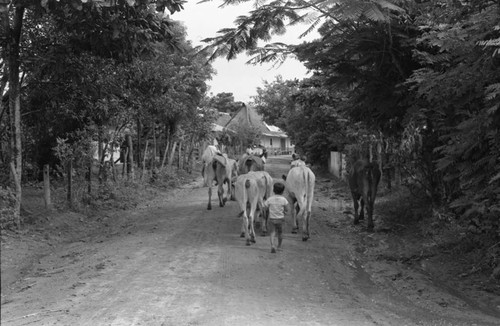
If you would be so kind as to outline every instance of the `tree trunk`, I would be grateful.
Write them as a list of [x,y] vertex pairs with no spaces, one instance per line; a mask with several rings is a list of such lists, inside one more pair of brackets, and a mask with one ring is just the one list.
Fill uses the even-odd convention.
[[[16,172],[16,169],[13,162],[11,162],[10,165],[12,176],[14,180],[14,182],[16,186],[16,191],[14,211],[14,220],[19,230],[21,228],[20,207],[21,205],[20,198],[18,198],[18,192],[17,185],[20,185],[20,181],[18,180],[18,176]],[[20,188],[19,191],[20,193]]]
[[154,171],[156,168],[156,161],[157,149],[157,145],[156,132],[155,123],[153,123],[153,151],[151,167],[151,171]]
[[146,140],[144,152],[142,164],[142,171],[141,180],[144,180],[144,176],[146,173],[146,162],[147,154],[148,144],[149,144],[148,140]]
[[128,154],[126,159],[127,161],[127,173],[128,177],[134,179],[134,164],[133,147],[132,136],[129,134],[126,135]]
[[168,154],[168,150],[170,145],[169,143],[169,139],[167,139],[166,142],[165,149],[161,165],[161,170],[163,170],[165,165],[166,159]]
[[69,160],[67,164],[67,200],[70,208],[72,205],[72,175],[73,165],[71,160]]
[[187,169],[186,169],[190,174],[194,168],[194,160],[193,156],[195,148],[195,145],[194,136],[192,136],[188,153],[186,157],[186,160],[185,162]]
[[98,136],[98,153],[99,171],[98,176],[99,184],[102,184],[103,181],[107,181],[107,173],[105,163],[105,155],[108,150],[108,143],[106,143],[103,147],[103,134],[102,127],[99,127]]
[[128,156],[129,150],[127,147],[125,150],[125,154],[124,159],[122,171],[122,179],[125,174],[126,171],[128,176]]
[[390,162],[391,156],[389,152],[387,151],[386,150],[384,157],[385,157],[384,162],[385,164],[384,169],[381,173],[385,174],[387,186],[388,191],[392,190],[392,172],[393,170],[392,165]]
[[170,168],[172,166],[174,158],[177,145],[177,142],[173,142],[168,162],[168,167]]
[[114,138],[113,136],[113,141],[110,146],[111,148],[110,161],[111,173],[113,182],[116,182],[115,166],[114,161],[114,152],[115,148],[114,143]]
[[90,196],[92,192],[92,175],[93,161],[91,160],[88,166],[87,171],[87,191],[87,192]]
[[142,147],[142,140],[141,136],[143,132],[142,130],[142,126],[141,122],[138,117],[137,122],[137,161],[139,165],[141,161],[141,156],[140,158]]
[[45,207],[50,210],[52,206],[51,202],[50,183],[49,168],[49,164],[45,164],[43,167],[43,175],[44,193],[44,197]]
[[5,38],[7,41],[7,50],[9,70],[9,102],[10,120],[11,166],[12,180],[14,181],[16,193],[15,192],[16,202],[14,210],[15,221],[19,229],[21,225],[20,215],[22,196],[22,188],[21,184],[22,172],[22,143],[21,138],[22,134],[21,125],[21,115],[20,86],[19,76],[20,56],[20,40],[25,9],[23,6],[19,6],[14,9],[13,22],[12,29],[10,26],[9,9],[2,13],[2,19],[4,22],[4,29],[6,33]]
[[168,150],[170,146],[170,136],[169,129],[168,125],[165,125],[165,139],[166,143],[165,148],[165,152],[163,153],[163,157],[161,165],[161,170],[163,170],[165,165],[166,159],[168,155]]
[[182,154],[183,146],[183,141],[179,141],[178,152],[178,164],[177,164],[179,169],[182,169],[183,167],[183,158]]

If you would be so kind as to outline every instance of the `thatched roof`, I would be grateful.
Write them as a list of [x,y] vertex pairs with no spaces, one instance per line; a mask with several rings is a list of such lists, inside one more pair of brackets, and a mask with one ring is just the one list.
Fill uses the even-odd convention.
[[224,126],[226,128],[230,130],[234,130],[236,126],[245,125],[250,127],[254,127],[258,128],[261,133],[266,136],[276,137],[283,138],[287,138],[287,136],[279,127],[269,125],[264,122],[262,118],[253,107],[244,105]]

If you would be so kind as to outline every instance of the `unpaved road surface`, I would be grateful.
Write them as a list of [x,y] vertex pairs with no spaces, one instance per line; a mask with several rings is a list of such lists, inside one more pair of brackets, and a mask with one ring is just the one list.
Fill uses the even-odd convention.
[[[94,232],[70,243],[54,247],[31,266],[21,279],[2,290],[1,325],[238,325],[500,325],[498,311],[457,293],[433,280],[428,275],[389,261],[378,261],[368,254],[373,248],[395,250],[389,235],[383,232],[366,233],[363,228],[351,226],[352,216],[346,213],[345,204],[323,191],[322,180],[317,181],[310,240],[303,243],[300,234],[291,234],[291,222],[287,222],[282,250],[275,254],[270,253],[269,237],[258,236],[256,244],[248,247],[239,235],[241,225],[235,201],[223,208],[219,208],[214,197],[212,211],[206,211],[207,189],[201,187],[201,180],[174,192],[170,196],[149,202],[134,210],[117,212],[105,217],[109,222]],[[270,159],[267,169],[275,179],[288,169],[289,159]]]

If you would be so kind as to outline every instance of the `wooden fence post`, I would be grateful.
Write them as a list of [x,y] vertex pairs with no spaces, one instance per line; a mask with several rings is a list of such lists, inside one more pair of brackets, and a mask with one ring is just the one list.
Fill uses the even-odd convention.
[[51,209],[52,207],[51,201],[50,184],[49,168],[49,164],[45,164],[43,167],[43,176],[44,192],[44,196],[45,206],[47,209]]

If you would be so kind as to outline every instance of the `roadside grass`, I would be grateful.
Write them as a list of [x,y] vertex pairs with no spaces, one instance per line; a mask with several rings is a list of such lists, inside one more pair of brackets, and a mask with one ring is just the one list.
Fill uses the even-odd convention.
[[[123,210],[132,208],[145,201],[150,200],[158,196],[163,192],[180,186],[194,180],[199,175],[196,168],[190,173],[181,169],[173,168],[168,170],[149,172],[142,176],[139,172],[134,179],[117,176],[114,181],[110,178],[106,181],[93,180],[89,188],[89,183],[83,178],[74,178],[71,191],[72,195],[71,202],[68,198],[68,187],[65,179],[51,180],[51,208],[46,208],[44,198],[43,182],[31,182],[23,184],[23,198],[21,212],[21,229],[26,228],[33,224],[39,224],[49,220],[51,215],[58,215],[71,212],[87,216],[91,216],[107,210]],[[13,210],[13,191],[8,188],[1,188],[0,199],[2,205],[0,224],[0,230],[15,230]]]
[[493,237],[488,237],[483,233],[478,233],[476,228],[443,207],[433,207],[431,203],[426,197],[410,192],[406,187],[400,187],[389,192],[382,190],[383,195],[377,198],[375,213],[381,218],[378,222],[379,230],[390,232],[392,237],[397,237],[399,243],[403,245],[405,254],[403,260],[404,264],[419,266],[425,259],[427,267],[434,265],[436,274],[448,275],[448,277],[476,289],[500,295],[500,273],[499,268],[500,246]]

